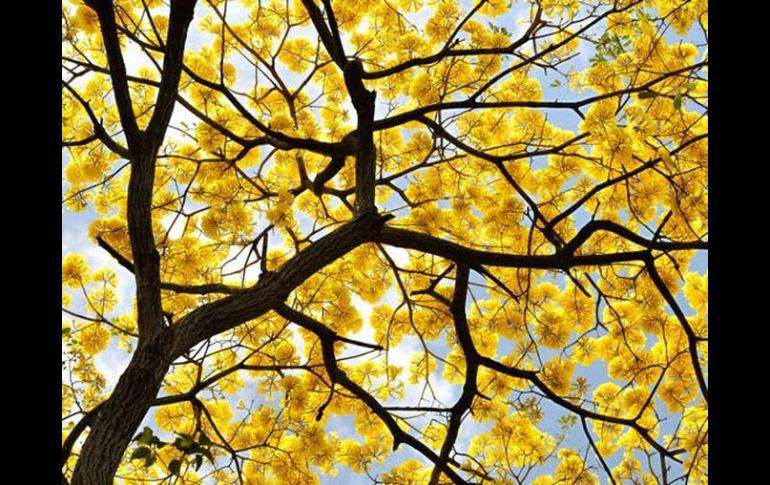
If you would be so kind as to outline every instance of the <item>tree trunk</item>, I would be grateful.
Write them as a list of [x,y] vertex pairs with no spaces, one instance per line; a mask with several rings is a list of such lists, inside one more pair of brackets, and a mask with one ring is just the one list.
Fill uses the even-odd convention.
[[150,340],[137,348],[126,370],[120,378],[108,400],[98,414],[82,449],[73,474],[72,485],[111,485],[120,462],[133,434],[140,424],[158,393],[163,379],[171,364],[173,333],[170,329],[165,329]]

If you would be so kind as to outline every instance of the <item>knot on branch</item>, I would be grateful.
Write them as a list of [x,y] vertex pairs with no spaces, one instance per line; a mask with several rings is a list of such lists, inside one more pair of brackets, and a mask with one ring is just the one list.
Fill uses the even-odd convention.
[[363,109],[371,109],[373,115],[374,104],[376,97],[376,92],[367,90],[362,81],[364,73],[362,62],[358,58],[354,58],[347,61],[343,68],[343,75],[345,83],[357,112]]
[[352,73],[361,76],[364,72],[363,66],[361,60],[356,57],[351,57],[345,62],[343,69],[343,75],[347,76]]
[[378,231],[383,227],[385,223],[395,217],[393,214],[389,213],[382,214],[377,212],[375,208],[371,208],[368,210],[363,210],[356,215],[354,221],[363,225],[362,229],[369,231]]

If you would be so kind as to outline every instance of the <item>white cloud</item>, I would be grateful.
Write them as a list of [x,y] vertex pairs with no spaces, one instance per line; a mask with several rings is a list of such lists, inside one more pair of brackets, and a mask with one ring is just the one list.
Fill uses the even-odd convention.
[[115,338],[108,347],[94,358],[94,362],[99,370],[104,376],[107,381],[107,389],[113,388],[130,361],[130,354],[119,348],[115,344]]
[[393,246],[383,246],[385,250],[390,257],[395,262],[397,266],[401,267],[405,267],[409,261],[410,257],[408,251],[405,249]]

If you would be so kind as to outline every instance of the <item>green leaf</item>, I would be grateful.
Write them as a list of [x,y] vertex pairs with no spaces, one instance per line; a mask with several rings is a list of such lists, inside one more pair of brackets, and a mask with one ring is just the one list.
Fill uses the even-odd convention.
[[145,426],[142,432],[139,433],[133,437],[132,441],[136,441],[145,434],[149,429],[150,433],[152,433],[152,432],[150,428]]
[[150,448],[143,446],[142,446],[133,451],[132,456],[131,454],[130,460],[145,458],[152,456],[152,452]]
[[658,95],[657,93],[650,91],[639,92],[638,97],[640,99],[649,99],[657,97]]
[[681,94],[677,94],[674,99],[673,102],[674,109],[681,110],[682,104],[682,98]]
[[169,464],[168,467],[171,472],[176,475],[179,475],[180,473],[181,464],[181,460],[177,459],[173,459]]
[[154,444],[154,441],[158,439],[155,437],[151,428],[145,426],[142,432],[138,434],[134,437],[134,441],[138,442],[145,445],[149,445]]
[[575,425],[577,421],[577,417],[574,415],[565,415],[560,417],[558,421],[560,425],[561,429],[565,431],[571,428]]
[[195,443],[193,439],[187,435],[182,435],[177,438],[173,444],[174,447],[181,451],[186,452],[190,450]]
[[210,451],[210,450],[203,448],[202,450],[201,448],[200,454],[206,456],[211,463],[214,464],[214,459],[212,454]]
[[202,433],[201,431],[199,441],[200,439],[200,444],[204,446],[209,446],[213,445],[213,443],[207,435],[203,432]]
[[152,455],[145,458],[145,467],[148,468],[152,466],[156,460],[155,456],[153,455]]

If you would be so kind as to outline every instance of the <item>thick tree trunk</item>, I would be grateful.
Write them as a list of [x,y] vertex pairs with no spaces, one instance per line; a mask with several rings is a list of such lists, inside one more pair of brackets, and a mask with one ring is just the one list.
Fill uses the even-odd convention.
[[168,328],[138,347],[126,370],[121,377],[109,399],[99,413],[91,427],[90,433],[81,451],[72,479],[72,485],[111,485],[122,457],[135,431],[145,416],[160,388],[163,379],[171,364],[173,333]]
[[203,306],[185,316],[172,327],[166,327],[139,345],[128,367],[118,382],[112,394],[92,424],[90,433],[83,446],[73,477],[73,485],[110,485],[128,443],[157,395],[165,375],[174,359],[204,340],[260,316],[282,302],[293,289],[319,270],[364,243],[372,240],[389,217],[365,214],[320,239],[288,261],[277,272],[264,275],[253,288]]
[[164,138],[174,108],[182,67],[185,42],[197,0],[171,0],[168,27],[160,85],[153,115],[145,131],[140,130],[134,114],[125,65],[122,54],[114,8],[113,0],[87,0],[87,5],[96,11],[108,61],[117,106],[130,153],[131,171],[128,190],[127,215],[134,271],[136,276],[137,316],[139,343],[128,367],[119,380],[111,395],[97,415],[82,449],[73,474],[73,485],[93,484],[106,485],[113,483],[113,478],[132,435],[149,409],[174,358],[174,330],[164,326],[160,292],[160,258],[155,245],[152,224],[152,201],[156,156]]

